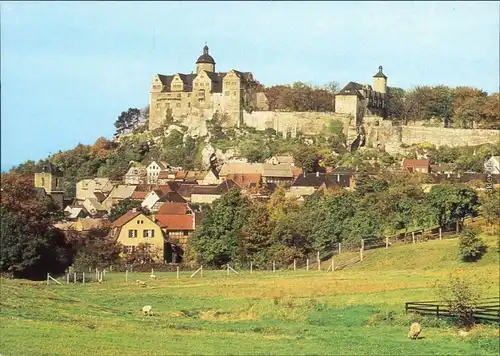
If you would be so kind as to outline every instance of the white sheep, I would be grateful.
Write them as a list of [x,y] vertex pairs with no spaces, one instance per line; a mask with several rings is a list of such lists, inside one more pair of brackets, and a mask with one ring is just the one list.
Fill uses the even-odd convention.
[[410,330],[408,334],[408,338],[413,339],[418,339],[418,337],[422,329],[420,324],[417,322],[415,322],[411,324]]
[[144,314],[145,315],[151,316],[152,314],[152,306],[149,305],[142,307],[142,311]]
[[141,286],[145,286],[143,287],[147,286],[146,282],[145,282],[141,280],[136,280],[136,283]]
[[152,279],[156,280],[157,278],[157,276],[153,274],[152,274],[148,277],[151,279]]

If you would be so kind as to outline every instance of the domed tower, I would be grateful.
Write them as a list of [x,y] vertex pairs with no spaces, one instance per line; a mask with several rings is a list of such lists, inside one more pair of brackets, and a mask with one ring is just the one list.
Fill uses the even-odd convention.
[[379,70],[373,77],[373,81],[374,87],[373,89],[377,92],[383,93],[387,93],[387,77],[383,72],[383,68],[380,64],[379,69]]
[[209,49],[207,45],[205,45],[203,49],[203,53],[198,59],[196,62],[196,71],[197,75],[202,70],[209,72],[215,72],[215,64],[216,64],[212,56],[209,55]]

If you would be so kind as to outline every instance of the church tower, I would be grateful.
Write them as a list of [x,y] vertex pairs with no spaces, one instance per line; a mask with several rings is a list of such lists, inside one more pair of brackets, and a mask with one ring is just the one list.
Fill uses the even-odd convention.
[[63,182],[63,173],[56,167],[52,163],[48,162],[47,164],[40,169],[36,170],[35,173],[34,182],[35,188],[42,188],[45,190],[46,194],[51,196],[58,205],[62,208],[63,206],[63,197],[64,193]]
[[373,87],[374,91],[382,93],[387,93],[387,77],[383,72],[383,68],[380,64],[379,69],[379,70],[373,77]]
[[209,49],[207,45],[205,45],[203,49],[203,53],[198,59],[196,62],[196,74],[200,73],[203,70],[209,72],[215,72],[215,64],[216,64],[212,56],[209,55]]

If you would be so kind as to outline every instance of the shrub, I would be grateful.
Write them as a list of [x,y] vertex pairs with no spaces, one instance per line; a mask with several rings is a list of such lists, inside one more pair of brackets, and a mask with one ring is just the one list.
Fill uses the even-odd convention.
[[456,321],[458,322],[459,326],[468,327],[472,326],[474,322],[473,312],[479,300],[481,293],[479,289],[479,284],[475,278],[462,278],[464,277],[450,275],[447,282],[437,285],[437,294],[447,305],[451,313],[457,317]]
[[479,260],[486,251],[486,246],[483,240],[479,237],[476,229],[470,228],[466,228],[461,232],[459,239],[459,253],[462,260],[466,262],[473,262]]

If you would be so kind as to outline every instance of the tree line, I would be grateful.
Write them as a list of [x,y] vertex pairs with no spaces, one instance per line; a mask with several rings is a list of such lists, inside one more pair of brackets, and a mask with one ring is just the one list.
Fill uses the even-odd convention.
[[355,193],[344,190],[320,191],[306,198],[303,204],[298,205],[295,200],[287,198],[284,188],[279,188],[273,193],[269,201],[250,200],[237,190],[232,190],[213,203],[212,207],[206,209],[204,219],[191,239],[185,260],[218,267],[229,262],[238,266],[248,265],[251,261],[257,268],[267,268],[270,261],[275,261],[280,266],[288,266],[295,259],[304,260],[310,254],[317,251],[323,254],[332,252],[335,244],[340,242],[344,246],[359,247],[362,238],[380,237],[395,233],[439,226],[462,223],[466,216],[476,216],[479,212],[481,204],[490,208],[481,211],[488,219],[500,217],[500,208],[491,209],[491,205],[498,195],[479,197],[474,190],[464,185],[437,185],[426,195],[418,183],[413,183],[405,173],[375,177],[363,172],[357,180]]
[[446,126],[460,128],[471,128],[478,127],[488,129],[500,129],[500,97],[498,92],[489,94],[480,89],[464,86],[454,88],[442,85],[437,86],[418,86],[408,90],[392,87],[388,91],[388,100],[387,115],[389,119],[402,121],[404,123],[411,121],[427,121],[431,119],[437,120]]

